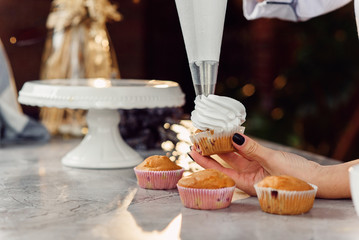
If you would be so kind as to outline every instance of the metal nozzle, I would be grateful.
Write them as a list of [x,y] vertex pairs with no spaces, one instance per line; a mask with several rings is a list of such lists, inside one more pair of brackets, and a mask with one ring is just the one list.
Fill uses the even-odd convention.
[[217,80],[218,67],[219,63],[218,61],[195,61],[197,62],[192,62],[189,64],[190,68],[196,96],[200,95],[204,95],[207,96],[210,94],[214,94]]

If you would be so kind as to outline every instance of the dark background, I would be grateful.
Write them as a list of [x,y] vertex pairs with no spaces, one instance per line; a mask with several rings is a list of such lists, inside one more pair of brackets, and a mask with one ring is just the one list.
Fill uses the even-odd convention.
[[[355,23],[353,3],[333,12],[305,22],[295,23],[271,19],[248,21],[243,17],[241,0],[228,0],[227,12],[224,30],[216,94],[230,96],[243,102],[247,109],[248,118],[245,124],[247,134],[346,161],[357,158],[359,154],[359,66],[359,42]],[[122,78],[173,80],[179,83],[186,95],[186,104],[183,109],[187,115],[193,110],[194,93],[181,31],[174,0],[115,0],[119,11],[124,17],[121,22],[108,23],[108,29],[115,49]],[[51,4],[50,0],[0,0],[0,37],[4,45],[12,67],[18,91],[26,81],[39,79],[40,63],[47,31],[45,25]],[[37,119],[39,111],[36,107],[23,106],[24,112]],[[9,40],[14,35],[18,40],[17,44],[11,44]]]

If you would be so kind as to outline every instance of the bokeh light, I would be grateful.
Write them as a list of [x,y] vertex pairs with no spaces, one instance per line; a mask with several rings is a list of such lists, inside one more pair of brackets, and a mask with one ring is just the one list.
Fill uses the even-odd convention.
[[15,44],[17,41],[16,37],[12,36],[12,38],[11,36],[9,40],[11,44]]
[[278,107],[276,108],[274,108],[271,112],[271,116],[274,120],[278,120],[283,118],[284,114],[283,109],[282,109]]
[[243,86],[242,90],[242,94],[247,97],[252,96],[255,92],[255,86],[252,84],[247,84]]
[[274,88],[278,90],[284,88],[286,86],[287,82],[287,80],[285,76],[281,75],[277,76],[274,80],[273,84]]

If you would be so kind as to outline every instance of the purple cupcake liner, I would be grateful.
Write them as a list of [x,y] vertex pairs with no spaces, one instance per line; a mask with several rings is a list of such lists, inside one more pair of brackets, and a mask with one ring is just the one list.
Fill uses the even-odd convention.
[[172,189],[176,188],[177,183],[181,178],[183,174],[184,170],[184,169],[161,171],[153,171],[137,170],[135,167],[134,169],[137,179],[138,184],[141,188],[150,189]]
[[177,186],[180,196],[182,202],[185,207],[195,209],[212,210],[216,209],[220,209],[228,207],[231,203],[235,188],[235,186],[231,187],[222,188],[216,189],[202,189],[190,188],[182,187],[177,184]]

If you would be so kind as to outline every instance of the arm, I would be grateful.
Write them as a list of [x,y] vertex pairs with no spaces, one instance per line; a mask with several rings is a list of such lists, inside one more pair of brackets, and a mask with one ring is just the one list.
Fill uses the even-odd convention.
[[334,199],[345,198],[351,198],[349,176],[349,168],[355,164],[359,164],[359,160],[354,160],[349,162],[325,166],[301,157],[295,154],[284,152],[276,152],[278,153],[274,153],[278,159],[282,159],[282,162],[277,165],[275,160],[269,157],[262,161],[269,165],[281,174],[291,175],[318,186],[317,197],[322,198]]
[[352,161],[340,164],[328,166],[321,166],[318,170],[314,180],[321,189],[319,197],[326,198],[351,198],[350,189],[349,175],[348,171],[350,167],[356,164],[359,164],[359,160],[354,160]]
[[253,185],[261,180],[265,177],[271,175],[289,175],[303,180],[318,186],[317,198],[348,198],[352,195],[350,194],[349,175],[348,171],[349,167],[355,164],[359,164],[359,160],[355,160],[350,162],[329,166],[322,166],[315,162],[306,159],[298,155],[286,152],[278,151],[267,148],[259,144],[255,141],[245,135],[235,134],[233,138],[233,144],[237,151],[236,153],[221,154],[220,157],[232,168],[226,168],[210,157],[205,157],[201,155],[193,149],[189,154],[198,164],[205,168],[213,168],[223,172],[232,178],[236,182],[236,186],[240,189],[251,195],[256,195]]
[[249,20],[260,18],[276,18],[284,20],[295,21],[305,21],[311,18],[330,12],[347,4],[352,0],[243,0],[243,6],[244,16]]

